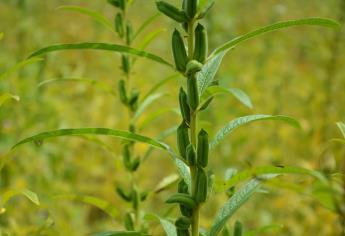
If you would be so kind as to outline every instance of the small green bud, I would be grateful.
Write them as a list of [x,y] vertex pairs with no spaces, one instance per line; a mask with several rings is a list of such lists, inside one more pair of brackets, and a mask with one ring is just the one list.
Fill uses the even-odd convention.
[[133,209],[136,209],[134,210],[138,209],[140,202],[140,195],[137,189],[135,187],[132,192],[132,203]]
[[131,163],[131,167],[130,170],[131,172],[135,172],[139,167],[141,162],[140,158],[138,158],[134,159]]
[[190,143],[187,147],[186,152],[187,162],[189,165],[190,166],[195,166],[196,164],[196,153],[193,145],[191,144]]
[[184,180],[183,179],[179,181],[178,186],[178,192],[180,193],[184,193],[188,194],[188,186]]
[[186,159],[186,149],[187,147],[190,143],[188,131],[188,127],[187,126],[184,122],[178,127],[177,132],[177,143],[180,155],[185,159]]
[[124,29],[123,18],[121,13],[117,13],[115,17],[115,30],[118,34],[120,38],[123,38],[124,34]]
[[130,60],[128,55],[122,54],[122,70],[123,70],[125,74],[129,74],[130,72]]
[[145,191],[141,193],[140,196],[141,201],[145,201],[147,198],[149,194],[149,191]]
[[196,179],[196,183],[194,195],[195,197],[195,201],[199,203],[202,203],[206,201],[207,197],[208,184],[208,180],[207,175],[203,169],[204,168],[198,168],[197,170]]
[[179,31],[175,29],[175,30],[172,37],[172,47],[175,64],[177,70],[183,73],[184,73],[186,69],[186,65],[188,61],[188,58],[184,42],[182,37]]
[[199,102],[199,97],[197,81],[195,74],[192,75],[187,78],[187,95],[189,106],[192,111],[194,111],[198,108]]
[[133,218],[131,213],[126,213],[124,219],[124,225],[127,231],[134,231],[134,223]]
[[156,4],[158,10],[167,16],[176,21],[182,23],[187,21],[188,20],[186,15],[185,12],[180,10],[174,6],[170,4],[163,1],[157,1]]
[[131,96],[128,103],[130,107],[131,111],[135,111],[136,110],[138,106],[139,96],[140,94],[138,90],[134,89],[132,92]]
[[123,104],[127,105],[128,101],[125,82],[124,80],[119,80],[118,85],[118,90],[120,99]]
[[132,43],[133,33],[133,27],[129,24],[127,24],[126,29],[126,41],[127,45],[130,45]]
[[236,236],[242,236],[242,223],[238,221],[236,221],[235,224],[234,228],[234,232],[233,235]]
[[203,129],[199,132],[198,137],[197,156],[197,161],[198,165],[202,167],[206,167],[208,164],[209,145],[208,137],[208,133]]
[[195,16],[197,12],[199,1],[200,0],[186,0],[185,3],[185,9],[186,15],[187,15],[189,19],[193,19]]
[[166,200],[166,203],[174,203],[181,204],[187,207],[191,208],[195,207],[196,203],[194,199],[188,194],[180,193],[176,193],[172,195]]
[[201,63],[205,63],[207,57],[208,51],[208,43],[207,32],[205,28],[205,27],[200,24],[198,24],[195,30],[195,45],[194,54],[193,58]]
[[126,6],[126,1],[128,0],[108,0],[108,4],[109,3],[114,6],[122,9],[123,10],[124,10]]
[[201,70],[203,66],[204,65],[199,62],[195,60],[192,60],[188,62],[186,69],[186,73],[187,75],[191,75],[196,73],[200,71],[201,71]]
[[187,95],[183,88],[181,86],[179,93],[179,104],[181,113],[184,121],[188,124],[190,123],[190,109],[187,100]]
[[119,196],[124,200],[128,202],[132,201],[131,200],[131,195],[126,193],[123,188],[119,187],[121,186],[116,186],[116,191]]
[[187,217],[183,216],[181,217],[180,217],[175,221],[175,225],[177,229],[183,229],[187,230],[190,227],[191,223],[191,219]]
[[123,159],[123,163],[126,169],[130,171],[132,169],[132,165],[131,156],[130,149],[129,145],[124,145],[123,148],[122,153]]

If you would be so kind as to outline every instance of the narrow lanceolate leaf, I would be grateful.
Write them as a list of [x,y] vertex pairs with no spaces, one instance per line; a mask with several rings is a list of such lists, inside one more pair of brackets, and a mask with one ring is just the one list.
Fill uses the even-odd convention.
[[[226,203],[218,212],[210,230],[209,236],[214,236],[218,235],[223,228],[226,224],[226,223],[230,218],[244,203],[248,201],[253,194],[258,190],[262,183],[262,181],[257,179],[253,179],[245,185],[238,190]],[[265,178],[271,178],[274,176],[268,176]]]
[[199,95],[200,97],[204,93],[213,80],[219,68],[223,58],[226,53],[226,51],[225,51],[212,58],[208,61],[206,63],[202,68],[202,70],[198,73],[197,74],[197,79]]
[[162,179],[157,185],[154,190],[155,193],[158,193],[168,188],[179,180],[179,176],[177,174],[173,174],[171,175],[170,175]]
[[92,196],[83,195],[71,194],[64,194],[54,197],[57,199],[64,199],[76,201],[84,203],[89,204],[96,207],[100,209],[109,215],[110,217],[115,218],[118,216],[119,216],[119,212],[117,208],[117,207],[112,204],[111,203],[99,198]]
[[286,116],[278,115],[249,115],[251,116],[240,117],[235,119],[231,121],[219,131],[218,132],[213,140],[210,144],[211,149],[218,145],[225,137],[226,136],[231,133],[238,128],[244,125],[257,121],[273,120],[278,121],[282,121],[287,123],[295,127],[299,128],[300,126],[298,122],[294,119],[290,117]]
[[90,235],[95,236],[149,236],[148,234],[140,232],[132,231],[109,231],[107,232],[103,232],[92,234]]
[[61,6],[56,9],[58,9],[67,10],[77,12],[85,15],[90,17],[94,20],[107,28],[111,31],[115,33],[113,26],[113,25],[107,18],[95,11],[93,11],[89,9],[77,6],[67,5],[65,6]]
[[210,86],[207,90],[206,94],[209,96],[207,97],[209,97],[221,94],[232,94],[236,99],[249,108],[253,109],[253,105],[250,98],[245,92],[240,89],[236,88],[227,88],[219,86]]
[[257,167],[242,171],[242,172],[237,173],[231,177],[231,178],[226,181],[221,183],[217,183],[216,187],[217,186],[222,187],[217,189],[217,191],[225,191],[231,187],[239,183],[248,179],[253,178],[253,176],[257,176],[269,174],[289,174],[306,175],[314,177],[323,182],[327,181],[323,175],[319,172],[314,170],[307,169],[299,167],[292,167],[288,166],[284,167],[284,166],[280,167],[276,166],[265,166],[263,167]]
[[166,236],[177,236],[176,228],[174,224],[167,220],[158,216],[155,214],[150,213],[145,215],[145,220],[155,220],[159,221],[166,234]]
[[142,24],[135,33],[133,37],[133,42],[135,38],[142,32],[153,22],[161,15],[158,13],[155,14],[144,21]]
[[191,189],[192,184],[190,170],[187,164],[181,160],[176,158],[175,160],[175,164],[181,177],[183,178],[185,182],[188,186],[189,192],[191,192],[192,187]]
[[341,122],[338,122],[337,125],[341,132],[345,139],[345,123]]
[[0,107],[8,101],[11,100],[19,101],[20,99],[20,97],[19,96],[8,93],[4,93],[6,94],[1,94],[0,97]]
[[22,140],[13,146],[12,149],[14,149],[23,144],[30,142],[40,142],[45,139],[50,138],[63,136],[84,135],[103,135],[115,137],[128,140],[140,142],[145,143],[154,147],[165,150],[169,150],[169,147],[165,144],[145,136],[140,135],[125,131],[120,130],[116,130],[104,128],[80,128],[78,129],[62,129],[51,131],[40,133],[36,135],[26,138]]
[[23,189],[25,190],[8,190],[2,193],[1,194],[0,204],[4,205],[15,196],[23,196],[25,197],[33,203],[37,205],[40,205],[40,202],[38,197],[37,194],[27,189]]
[[311,25],[327,27],[339,27],[339,25],[336,21],[328,19],[320,18],[308,18],[304,19],[292,20],[275,23],[271,25],[263,27],[243,35],[235,38],[228,42],[227,42],[216,49],[211,55],[211,57],[216,55],[229,49],[232,48],[238,44],[245,41],[255,37],[263,34],[281,29],[290,27],[294,26],[307,25]]
[[102,43],[98,43],[86,42],[87,43],[65,44],[59,44],[48,46],[44,48],[38,50],[31,54],[29,57],[30,58],[41,55],[56,51],[73,50],[85,49],[96,50],[115,51],[113,52],[126,53],[131,54],[136,56],[145,57],[154,61],[168,66],[173,67],[171,64],[160,57],[151,53],[144,51],[121,45],[113,44]]
[[10,68],[1,74],[0,75],[0,81],[11,74],[14,73],[23,67],[27,65],[29,65],[43,60],[42,58],[38,58],[32,57],[32,58],[22,61]]

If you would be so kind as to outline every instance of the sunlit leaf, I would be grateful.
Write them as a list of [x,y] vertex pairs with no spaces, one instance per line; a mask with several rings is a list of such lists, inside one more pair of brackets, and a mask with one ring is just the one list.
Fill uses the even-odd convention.
[[[218,212],[212,225],[210,231],[209,236],[216,236],[223,228],[226,224],[226,223],[230,218],[243,204],[247,202],[250,198],[260,187],[262,183],[262,181],[258,179],[253,179],[242,187],[237,191],[235,193]],[[266,176],[268,177],[264,177],[267,179],[274,177],[275,176]]]
[[319,172],[314,170],[307,169],[299,167],[294,167],[288,166],[284,167],[272,166],[266,166],[262,167],[256,167],[236,173],[229,179],[222,183],[217,183],[217,186],[222,187],[217,189],[217,191],[224,191],[233,186],[245,180],[253,178],[253,177],[262,175],[267,174],[291,174],[308,175],[317,178],[317,179],[325,182],[326,180],[324,176]]
[[71,194],[62,194],[55,197],[57,199],[64,199],[76,201],[84,203],[89,204],[96,207],[100,209],[109,215],[110,217],[115,218],[120,215],[117,207],[109,202],[106,201],[102,199],[92,196],[83,195]]
[[257,121],[263,121],[267,120],[282,121],[287,123],[295,127],[299,128],[300,126],[298,122],[294,119],[290,117],[286,116],[276,115],[275,116],[269,115],[249,115],[251,116],[240,117],[235,119],[231,121],[219,131],[218,132],[215,137],[210,144],[210,148],[213,148],[219,144],[225,137],[226,136],[231,133],[238,128],[244,125]]
[[145,136],[140,135],[125,131],[120,130],[116,130],[104,128],[80,128],[78,129],[62,129],[56,130],[40,133],[22,140],[13,146],[12,149],[16,148],[21,145],[30,142],[41,141],[45,139],[56,137],[64,136],[83,135],[102,135],[115,137],[128,140],[140,142],[145,143],[153,147],[165,150],[169,150],[169,147],[165,144]]
[[338,122],[337,125],[341,132],[344,138],[345,138],[345,123],[341,122]]
[[336,21],[328,19],[320,18],[308,18],[304,19],[292,20],[275,23],[271,25],[263,27],[243,35],[235,38],[219,47],[212,53],[210,57],[216,56],[217,54],[222,53],[227,50],[234,47],[235,46],[240,43],[245,41],[263,34],[281,29],[290,27],[294,26],[307,25],[311,25],[329,27],[339,27],[339,25]]
[[77,12],[86,15],[90,17],[94,20],[107,28],[111,31],[115,33],[113,25],[107,18],[97,12],[93,11],[89,9],[77,6],[69,5],[65,5],[67,6],[61,6],[56,9],[58,9],[67,10]]
[[86,43],[64,44],[58,44],[45,47],[36,51],[29,56],[29,58],[45,54],[56,51],[73,50],[87,49],[94,50],[99,50],[112,51],[122,53],[126,53],[131,54],[136,56],[145,57],[154,61],[168,66],[174,68],[171,64],[160,57],[151,53],[150,53],[129,47],[121,45],[114,44],[100,43],[84,42]]
[[156,193],[160,192],[168,188],[179,180],[179,176],[175,174],[171,174],[173,175],[170,175],[164,178],[159,182],[154,190],[155,194]]
[[158,13],[156,13],[156,14],[152,16],[145,20],[142,24],[138,29],[134,35],[133,38],[133,40],[137,38],[138,35],[142,32],[153,22],[161,15]]
[[8,93],[7,93],[0,95],[0,107],[5,103],[10,100],[20,101],[18,100],[20,100],[19,96]]
[[243,104],[249,108],[253,109],[253,106],[250,98],[245,92],[240,89],[236,88],[227,88],[219,86],[211,86],[207,89],[206,93],[208,96],[209,97],[221,94],[231,94]]
[[166,236],[177,236],[176,228],[174,224],[167,220],[162,218],[155,214],[150,213],[145,215],[145,219],[150,220],[155,220],[159,221],[162,226],[162,227],[166,234]]
[[37,194],[27,189],[23,189],[25,190],[8,190],[1,194],[1,201],[2,205],[4,205],[15,196],[23,196],[25,197],[33,203],[37,205],[40,205],[40,202],[38,197]]
[[14,73],[23,67],[27,65],[28,65],[44,60],[41,58],[33,57],[31,58],[20,62],[14,66],[8,69],[4,72],[0,74],[0,81],[11,74]]

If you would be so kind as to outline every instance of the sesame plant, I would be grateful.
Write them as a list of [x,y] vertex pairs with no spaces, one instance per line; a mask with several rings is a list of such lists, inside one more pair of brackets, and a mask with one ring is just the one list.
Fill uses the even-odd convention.
[[[298,122],[289,116],[260,114],[234,118],[217,132],[214,138],[210,139],[208,132],[198,121],[200,112],[207,110],[218,94],[231,94],[245,105],[251,107],[250,99],[242,90],[220,86],[215,76],[225,55],[229,53],[238,45],[248,40],[272,31],[299,25],[309,25],[329,27],[338,27],[337,23],[329,19],[317,18],[311,18],[285,21],[266,26],[237,37],[221,45],[209,53],[207,29],[202,21],[205,16],[210,13],[215,1],[183,0],[180,8],[165,1],[156,1],[157,9],[176,23],[176,28],[172,34],[172,52],[173,64],[159,56],[131,46],[130,27],[125,23],[125,5],[133,2],[124,0],[112,0],[111,3],[121,11],[115,18],[116,31],[124,40],[126,45],[87,42],[72,44],[61,44],[45,47],[33,53],[30,58],[56,51],[84,49],[105,50],[120,53],[122,60],[122,68],[126,79],[119,81],[119,93],[121,101],[128,109],[130,113],[137,111],[138,94],[132,91],[129,84],[131,67],[135,57],[143,57],[177,71],[185,80],[178,92],[178,101],[180,109],[181,121],[177,129],[177,150],[158,140],[141,135],[136,132],[134,124],[130,124],[128,130],[121,130],[105,128],[81,128],[61,129],[40,133],[22,140],[15,145],[14,149],[25,143],[39,141],[53,137],[79,135],[105,135],[127,140],[123,146],[124,156],[124,165],[128,164],[128,171],[132,173],[140,164],[139,159],[133,159],[134,142],[145,143],[169,154],[181,177],[178,186],[178,191],[167,198],[166,203],[179,207],[179,212],[173,223],[168,219],[156,216],[162,225],[166,235],[171,236],[203,235],[207,236],[226,235],[254,235],[256,233],[244,232],[241,222],[236,222],[232,233],[227,228],[227,222],[241,206],[247,202],[254,193],[258,191],[265,182],[284,174],[296,174],[309,175],[323,181],[323,177],[319,172],[298,167],[276,166],[257,167],[233,173],[223,181],[214,181],[215,177],[209,167],[209,162],[216,158],[212,152],[224,139],[228,135],[240,127],[253,122],[269,120],[284,122],[298,128]],[[200,210],[206,202],[211,201],[215,192],[225,192],[236,185],[236,188],[222,208],[218,210],[210,227],[206,228],[199,224]],[[96,235],[151,235],[150,230],[143,230],[138,227],[126,227],[126,232],[119,229],[111,229]],[[124,199],[134,201],[132,210],[136,211],[141,198],[134,182],[130,190],[136,196],[124,194]],[[244,182],[241,186],[237,189],[237,184]]]

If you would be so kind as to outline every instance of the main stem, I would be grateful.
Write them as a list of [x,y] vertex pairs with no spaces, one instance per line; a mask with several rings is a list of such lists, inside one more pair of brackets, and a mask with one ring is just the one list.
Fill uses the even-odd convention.
[[[194,25],[195,21],[193,18],[188,24],[188,54],[189,60],[193,60],[194,48]],[[192,145],[193,145],[195,149],[197,144],[196,142],[197,116],[197,111],[195,111],[191,110],[190,131],[190,137]],[[200,204],[198,204],[194,207],[192,215],[192,236],[199,236],[199,216]],[[194,197],[195,190],[194,189],[196,185],[196,167],[190,167],[191,176],[192,180],[192,187],[191,192]]]

